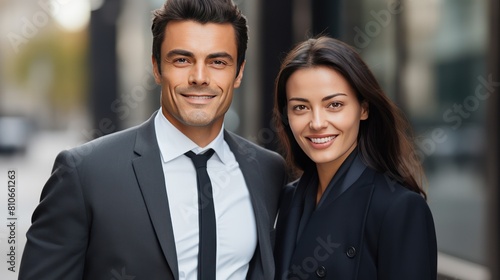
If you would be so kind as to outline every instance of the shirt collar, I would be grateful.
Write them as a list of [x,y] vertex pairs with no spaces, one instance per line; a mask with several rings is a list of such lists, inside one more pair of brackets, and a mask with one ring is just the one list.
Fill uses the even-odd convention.
[[224,151],[224,136],[223,138],[224,124],[216,138],[205,147],[201,148],[195,143],[176,128],[163,114],[161,108],[160,109],[155,118],[155,126],[156,136],[161,155],[162,161],[166,163],[182,155],[188,151],[192,151],[196,154],[202,153],[211,148],[214,149],[215,153],[220,160],[225,164],[227,163],[227,156]]

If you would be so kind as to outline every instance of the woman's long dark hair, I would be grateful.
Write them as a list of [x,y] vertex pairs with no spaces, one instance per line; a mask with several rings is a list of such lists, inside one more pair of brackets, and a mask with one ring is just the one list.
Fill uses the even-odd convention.
[[338,40],[324,36],[301,42],[291,50],[283,61],[277,78],[275,87],[274,120],[283,154],[292,169],[301,172],[315,164],[303,151],[295,140],[288,123],[287,112],[286,84],[290,76],[296,71],[300,69],[325,66],[338,71],[349,83],[356,93],[359,102],[368,102],[369,114],[368,120],[361,120],[358,138],[358,149],[363,161],[370,167],[385,174],[390,178],[399,182],[409,189],[421,194],[426,198],[426,194],[422,186],[424,178],[422,167],[412,141],[411,128],[408,122],[397,106],[386,96],[371,71],[358,54],[352,47]]

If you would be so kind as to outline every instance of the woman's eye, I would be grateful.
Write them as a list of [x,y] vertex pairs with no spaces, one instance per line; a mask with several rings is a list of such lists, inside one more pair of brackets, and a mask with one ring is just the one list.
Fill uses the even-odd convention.
[[334,103],[329,103],[331,104],[327,107],[334,108],[340,108],[342,105],[342,103],[338,102],[332,102]]
[[307,109],[308,108],[304,105],[296,105],[292,108],[295,110],[299,111]]

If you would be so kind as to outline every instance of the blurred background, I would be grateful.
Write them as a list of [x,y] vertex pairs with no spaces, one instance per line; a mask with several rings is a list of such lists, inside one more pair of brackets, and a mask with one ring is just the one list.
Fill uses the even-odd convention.
[[[438,241],[440,279],[481,280],[499,279],[499,185],[498,171],[500,139],[498,135],[500,102],[498,96],[500,81],[499,67],[500,7],[496,0],[235,0],[249,21],[250,35],[244,80],[226,117],[226,127],[268,148],[275,149],[275,133],[270,122],[274,81],[282,57],[297,42],[321,33],[338,38],[354,46],[369,65],[388,95],[402,108],[415,129],[416,144],[428,178],[429,203],[435,219]],[[164,0],[133,1],[129,0],[0,0],[0,179],[0,225],[0,268],[0,279],[15,279],[32,214],[57,153],[103,135],[141,123],[159,108],[159,90],[154,81],[151,69],[151,11],[161,6]],[[9,271],[8,255],[10,251],[7,204],[7,173],[10,169],[16,171],[16,272]]]

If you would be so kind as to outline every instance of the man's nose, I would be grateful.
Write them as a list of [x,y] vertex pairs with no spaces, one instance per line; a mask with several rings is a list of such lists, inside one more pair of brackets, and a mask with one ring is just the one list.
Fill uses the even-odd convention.
[[190,72],[189,79],[189,81],[188,81],[190,85],[209,85],[210,83],[209,72],[206,65],[199,63],[200,64],[195,64],[192,68]]

